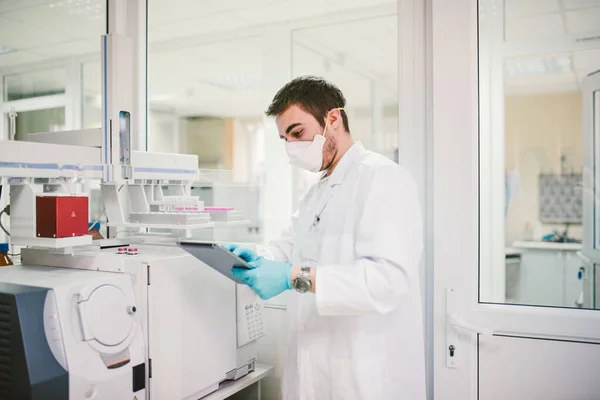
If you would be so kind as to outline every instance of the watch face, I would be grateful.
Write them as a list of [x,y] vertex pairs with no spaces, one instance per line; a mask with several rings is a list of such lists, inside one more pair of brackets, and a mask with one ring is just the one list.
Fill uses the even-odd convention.
[[293,282],[293,286],[295,290],[301,293],[303,293],[307,292],[310,288],[310,283],[306,280],[298,278]]

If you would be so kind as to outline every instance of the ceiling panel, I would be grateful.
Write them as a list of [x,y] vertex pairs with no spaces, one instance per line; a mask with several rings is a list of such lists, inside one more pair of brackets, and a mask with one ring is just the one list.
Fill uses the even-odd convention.
[[533,90],[538,90],[543,89],[551,92],[554,88],[559,87],[563,88],[568,87],[574,91],[578,90],[578,83],[574,73],[565,73],[563,74],[558,74],[534,75],[511,77],[505,78],[505,86],[508,88],[515,87],[526,88],[530,88]]
[[37,6],[45,4],[48,4],[52,2],[51,0],[0,0],[0,14],[5,12],[19,10]]
[[570,33],[581,34],[595,32],[595,33],[600,32],[600,7],[572,11],[567,11],[566,16],[567,26]]
[[562,0],[565,9],[569,10],[570,9],[586,8],[591,7],[599,7],[600,5],[600,0]]
[[18,51],[4,54],[0,54],[0,73],[2,68],[15,67],[20,65],[33,63],[43,61],[45,57],[34,52],[30,51]]
[[[267,10],[271,7],[278,3],[282,3],[292,1],[290,0],[229,0],[204,0],[212,3],[216,6],[223,10],[229,10],[236,11],[241,9],[250,8],[256,8],[260,7]],[[187,0],[190,1],[195,1],[193,0]]]
[[348,10],[379,6],[390,4],[397,4],[397,2],[393,0],[333,0],[329,0],[334,4],[341,10]]
[[161,0],[148,0],[148,19],[149,29],[154,29],[156,25],[167,22],[173,22],[181,20],[188,20],[191,18],[199,18],[218,13],[223,9],[209,0],[171,0],[167,1]]
[[250,23],[255,24],[264,24],[284,21],[288,21],[322,15],[339,10],[336,5],[328,1],[318,0],[306,0],[302,1],[294,0],[282,0],[270,4],[250,8],[238,9],[235,12]]
[[518,39],[527,39],[547,37],[554,37],[561,36],[565,34],[562,16],[560,13],[551,14],[511,19],[506,19],[506,36],[507,40]]
[[58,58],[84,55],[98,53],[98,59],[100,59],[100,34],[96,40],[82,40],[70,41],[65,43],[46,46],[36,49],[36,53],[40,54],[48,58]]
[[44,31],[40,29],[32,28],[28,25],[21,22],[8,19],[0,15],[0,45],[7,46],[10,48],[17,50],[33,48],[49,44],[60,42],[61,40],[49,35]]
[[194,96],[198,93],[208,97],[212,91],[219,89],[221,96],[225,95],[229,98],[238,97],[242,91],[249,90],[256,91],[256,87],[261,85],[263,60],[262,56],[263,44],[260,39],[246,39],[219,43],[170,52],[152,54],[149,67],[149,85],[151,96],[174,96],[173,103],[179,101],[182,96]]
[[[558,13],[560,10],[560,5],[558,0],[506,0],[505,5],[505,18],[518,18],[542,15],[545,14]],[[494,0],[494,6],[499,10],[502,6],[500,1]]]
[[15,94],[26,95],[54,93],[65,92],[67,77],[65,68],[56,68],[24,74],[7,76],[5,79],[7,90],[9,94]]
[[220,13],[208,16],[197,18],[191,18],[174,22],[160,24],[153,27],[149,31],[149,41],[154,42],[162,41],[177,38],[181,38],[215,32],[231,30],[242,28],[250,25],[247,21],[229,12],[220,12]]
[[301,30],[294,33],[294,39],[300,39],[303,44],[309,47],[313,46],[316,52],[330,57],[333,61],[338,60],[343,65],[353,68],[363,69],[371,73],[383,74],[392,71],[397,71],[397,16],[377,18],[355,21],[328,26]]
[[574,67],[577,69],[583,69],[588,70],[591,72],[600,69],[600,48],[595,50],[583,51],[576,52],[572,55]]
[[61,41],[80,39],[91,39],[105,33],[104,1],[98,0],[72,0],[70,1],[56,1],[25,9],[4,13],[2,17],[22,24],[18,32],[20,37],[42,40],[41,44],[34,47],[40,47],[48,43],[57,43]]

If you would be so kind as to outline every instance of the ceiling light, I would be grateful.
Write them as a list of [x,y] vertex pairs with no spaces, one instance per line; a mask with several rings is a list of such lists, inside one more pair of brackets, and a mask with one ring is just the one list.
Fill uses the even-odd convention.
[[57,1],[49,4],[49,8],[64,9],[67,14],[74,16],[80,16],[84,17],[91,18],[99,16],[103,14],[104,6],[102,1],[98,0],[63,0],[61,1]]
[[572,71],[572,63],[569,56],[552,56],[548,57],[532,58],[511,59],[505,60],[505,70],[507,75],[511,77],[516,76],[547,74],[555,74],[568,73]]
[[150,96],[150,101],[153,102],[157,102],[169,100],[173,99],[176,96],[169,94],[155,94]]
[[261,86],[262,80],[260,76],[241,74],[243,75],[232,75],[222,76],[215,79],[209,79],[199,81],[205,83],[224,89],[231,91],[237,91],[252,90],[259,89]]
[[0,46],[0,54],[4,54],[14,52],[12,51],[16,51],[15,50],[7,46],[1,45]]

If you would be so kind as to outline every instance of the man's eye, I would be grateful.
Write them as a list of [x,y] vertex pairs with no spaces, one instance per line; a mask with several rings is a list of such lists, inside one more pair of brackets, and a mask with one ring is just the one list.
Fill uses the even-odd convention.
[[293,137],[298,138],[302,135],[303,130],[299,130],[295,132],[292,135]]

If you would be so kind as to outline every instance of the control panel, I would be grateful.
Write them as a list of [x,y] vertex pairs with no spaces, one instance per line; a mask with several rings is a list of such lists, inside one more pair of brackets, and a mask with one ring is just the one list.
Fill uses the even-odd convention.
[[237,285],[237,339],[238,347],[243,346],[265,335],[263,316],[262,303],[256,294],[248,287],[244,285]]

